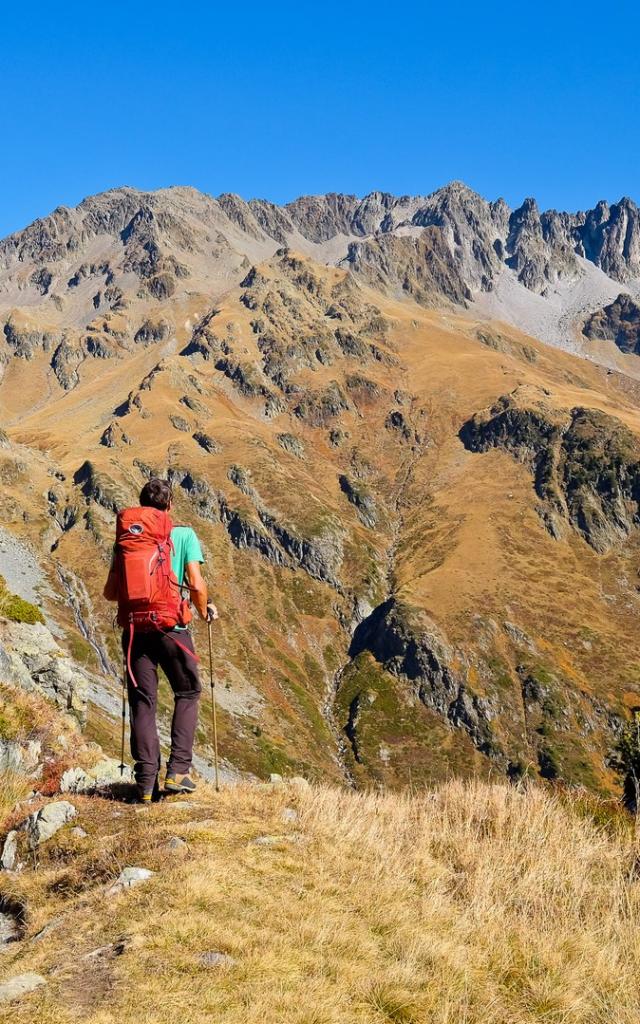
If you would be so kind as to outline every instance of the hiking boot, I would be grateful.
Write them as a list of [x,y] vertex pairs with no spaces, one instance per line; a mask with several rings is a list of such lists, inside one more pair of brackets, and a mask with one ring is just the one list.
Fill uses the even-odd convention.
[[166,775],[165,786],[165,792],[174,793],[192,793],[196,790],[196,785],[188,775],[183,775],[176,773],[172,773]]
[[136,788],[138,802],[144,804],[149,804],[158,801],[160,798],[160,789],[157,776],[153,786],[151,790],[142,785],[138,784]]

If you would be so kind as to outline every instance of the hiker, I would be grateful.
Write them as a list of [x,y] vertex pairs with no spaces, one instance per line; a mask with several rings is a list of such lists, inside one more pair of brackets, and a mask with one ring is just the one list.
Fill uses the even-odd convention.
[[160,748],[156,719],[159,665],[166,675],[174,693],[174,709],[171,727],[171,748],[166,771],[165,792],[191,792],[196,788],[190,774],[201,687],[192,637],[187,627],[191,617],[190,602],[182,597],[181,587],[186,587],[201,619],[210,623],[218,617],[215,605],[210,602],[200,568],[204,560],[200,544],[193,528],[173,525],[170,515],[172,501],[171,487],[165,479],[153,478],[141,490],[139,507],[119,512],[114,556],[104,591],[106,600],[118,602],[118,622],[123,628],[122,641],[130,709],[131,752],[135,762],[134,773],[140,800],[145,803],[159,796]]

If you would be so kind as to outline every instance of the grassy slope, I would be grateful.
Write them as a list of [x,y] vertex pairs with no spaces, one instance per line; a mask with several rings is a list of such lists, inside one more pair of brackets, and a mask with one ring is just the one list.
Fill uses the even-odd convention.
[[[53,463],[67,475],[59,494],[87,511],[71,480],[86,457],[132,500],[143,479],[132,460],[189,468],[255,523],[252,501],[227,479],[230,465],[248,468],[252,485],[279,519],[310,538],[326,522],[338,523],[346,551],[340,577],[350,593],[344,597],[298,570],[275,568],[257,553],[234,548],[222,524],[199,519],[187,494],[178,495],[177,517],[195,522],[215,571],[214,586],[221,612],[216,649],[218,677],[245,703],[238,714],[220,709],[225,753],[236,764],[260,775],[283,768],[338,781],[335,734],[321,711],[332,695],[334,673],[348,661],[349,633],[339,622],[351,620],[353,592],[375,604],[387,596],[389,585],[404,603],[426,612],[449,641],[475,695],[498,695],[502,710],[495,720],[496,738],[510,756],[535,765],[536,749],[522,704],[518,668],[547,673],[567,700],[568,721],[546,723],[563,777],[610,792],[616,781],[603,764],[610,742],[593,707],[604,704],[619,712],[640,702],[637,655],[639,595],[633,586],[639,547],[638,534],[602,557],[571,531],[558,543],[541,525],[530,471],[501,451],[479,456],[464,450],[457,433],[466,419],[517,387],[548,388],[549,402],[564,410],[582,404],[620,417],[638,435],[637,399],[600,368],[530,340],[512,329],[477,323],[466,316],[432,312],[362,290],[363,300],[378,304],[389,324],[388,347],[400,365],[336,358],[331,365],[293,373],[295,382],[317,389],[359,371],[379,386],[381,398],[334,421],[351,435],[339,449],[330,446],[327,429],[312,426],[287,413],[266,421],[259,401],[241,396],[213,364],[171,354],[167,345],[143,347],[122,359],[89,361],[78,389],[64,394],[52,383],[46,353],[30,362],[11,360],[0,399],[15,450],[0,457],[2,492],[11,528],[36,540],[51,528],[45,501]],[[384,676],[393,698],[389,722],[374,723],[362,776],[394,785],[435,776],[433,750],[442,748],[442,726],[419,711],[407,743],[397,727],[412,713],[413,697]],[[99,598],[113,531],[111,515],[92,504],[98,544],[83,520],[61,538],[53,558],[74,569],[86,584],[115,657],[117,644],[109,629],[110,611]],[[213,324],[221,335],[231,323],[237,337],[236,358],[250,362],[260,361],[249,311],[235,288],[221,300]],[[108,450],[98,440],[116,408],[164,356],[163,368],[142,395],[145,417],[136,409],[119,421],[136,444]],[[381,521],[375,531],[363,526],[338,484],[340,473],[356,477],[353,462],[358,462],[378,500]],[[404,410],[427,440],[417,456],[384,425],[396,387],[410,396]],[[461,732],[453,731],[441,771],[475,769],[477,759]],[[210,456],[168,420],[175,411],[216,437],[222,452]],[[307,461],[283,452],[276,438],[282,430],[297,434],[307,448]],[[513,622],[530,636],[535,652],[518,647],[504,631],[504,621]],[[327,289],[343,279],[343,272],[306,263]],[[195,305],[178,331],[178,352],[202,308]],[[305,333],[284,315],[277,336],[287,341]],[[336,709],[339,727],[344,727],[353,688],[346,689]],[[179,401],[187,393],[207,410],[193,416]],[[24,413],[10,403],[15,392],[27,397]],[[272,262],[262,270],[277,281],[282,271]],[[93,734],[106,742],[108,729],[100,720]],[[306,310],[304,292],[294,293]]]
[[[14,1024],[35,1020],[48,1024],[85,1020],[101,1024],[145,1024],[267,1021],[271,1024],[330,1024],[400,1022],[443,1024],[549,1024],[636,1024],[640,1014],[637,980],[640,954],[635,841],[631,824],[615,818],[599,828],[577,798],[571,804],[534,788],[524,793],[501,785],[451,783],[416,795],[358,795],[329,788],[250,786],[198,793],[197,802],[180,801],[143,810],[96,798],[73,798],[88,839],[74,839],[66,829],[47,844],[36,873],[29,869],[2,887],[27,898],[31,909],[27,939],[6,949],[1,962],[2,979],[31,969],[46,975],[49,985],[11,1009]],[[115,897],[105,896],[105,884],[131,863],[157,872],[146,884]],[[234,966],[205,967],[200,954],[216,950],[234,957]],[[128,943],[122,955],[93,951],[125,937]],[[183,836],[189,848],[171,853],[164,845],[170,836]],[[31,937],[52,919],[59,925],[38,942]],[[282,821],[285,808],[294,808],[300,817],[293,824]],[[271,846],[254,843],[261,834],[277,838]]]

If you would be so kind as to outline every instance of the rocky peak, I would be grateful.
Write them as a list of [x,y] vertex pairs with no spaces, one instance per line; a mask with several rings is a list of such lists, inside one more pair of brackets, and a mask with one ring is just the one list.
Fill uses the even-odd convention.
[[318,243],[329,240],[339,234],[351,235],[354,215],[359,203],[357,196],[330,193],[322,196],[310,196],[302,197],[288,204],[284,208],[294,225],[306,239]]
[[489,207],[493,221],[499,233],[503,235],[507,233],[509,218],[511,211],[509,206],[503,198],[500,198],[493,202],[489,203]]
[[360,202],[353,216],[351,226],[352,233],[359,235],[368,235],[380,230],[385,222],[387,214],[392,210],[397,201],[392,194],[380,192],[372,192]]
[[595,209],[586,214],[584,224],[579,234],[585,256],[598,266],[611,277],[618,281],[625,282],[640,275],[640,215],[637,205],[630,199],[624,198],[609,207],[605,202],[598,203]]
[[517,273],[518,280],[530,290],[544,294],[549,287],[565,277],[579,275],[579,268],[575,255],[575,245],[572,240],[573,218],[551,211],[541,214],[535,199],[529,198],[509,216],[509,228],[506,243],[507,265]]
[[293,227],[291,220],[281,208],[274,204],[265,200],[254,199],[250,201],[248,205],[256,221],[264,233],[273,239],[281,245],[285,245]]
[[251,237],[258,239],[263,238],[264,234],[256,219],[254,212],[250,204],[234,193],[225,193],[218,196],[218,203],[230,221]]
[[490,290],[499,266],[495,245],[496,232],[489,204],[479,195],[457,181],[432,194],[413,215],[412,222],[414,226],[440,228],[456,269],[469,289]]

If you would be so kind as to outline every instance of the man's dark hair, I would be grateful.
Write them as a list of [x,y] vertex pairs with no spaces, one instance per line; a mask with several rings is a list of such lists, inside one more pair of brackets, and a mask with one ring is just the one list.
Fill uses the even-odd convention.
[[166,511],[171,503],[172,497],[171,487],[168,481],[154,477],[147,482],[142,489],[140,495],[140,505],[144,507],[152,507],[162,511]]

